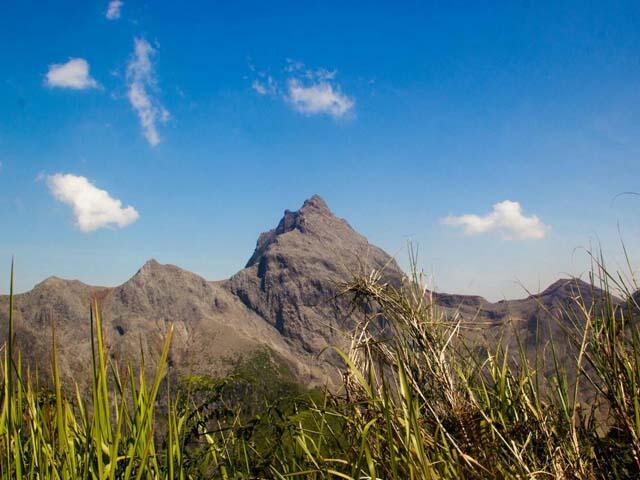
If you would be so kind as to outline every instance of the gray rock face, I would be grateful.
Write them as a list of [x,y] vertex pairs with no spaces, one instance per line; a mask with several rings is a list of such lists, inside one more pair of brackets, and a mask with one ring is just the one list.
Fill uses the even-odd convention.
[[[153,367],[170,323],[174,325],[174,335],[170,360],[179,375],[223,375],[228,369],[230,359],[267,348],[291,365],[301,379],[310,383],[318,382],[324,374],[320,368],[302,363],[279,333],[263,319],[248,309],[234,296],[221,286],[174,266],[159,264],[151,259],[126,284],[113,288],[92,287],[75,281],[50,279],[38,285],[32,291],[15,297],[16,339],[28,363],[39,367],[47,377],[50,362],[52,325],[55,325],[62,380],[83,384],[88,381],[88,367],[91,361],[90,322],[89,310],[92,298],[97,298],[101,307],[105,339],[111,358],[121,365],[130,362],[137,366],[142,354],[149,369]],[[0,323],[7,326],[7,297],[0,299]],[[2,333],[2,343],[6,338],[6,326]]]
[[[268,349],[290,365],[300,381],[309,384],[321,384],[336,378],[338,373],[326,360],[316,357],[327,346],[344,344],[349,327],[353,325],[346,299],[336,299],[339,282],[386,265],[391,276],[399,279],[402,273],[393,260],[381,250],[371,245],[346,222],[334,216],[320,197],[314,195],[296,212],[286,211],[277,228],[260,235],[255,251],[245,268],[228,280],[212,282],[172,265],[162,265],[154,260],[148,261],[130,280],[115,288],[94,287],[80,282],[51,278],[15,298],[16,338],[29,363],[48,369],[50,362],[52,324],[55,325],[61,370],[64,381],[83,381],[91,360],[89,309],[93,298],[97,298],[101,307],[105,337],[111,358],[122,364],[130,361],[137,364],[142,354],[151,369],[170,323],[175,327],[170,361],[179,375],[225,375],[232,359],[260,350]],[[8,299],[0,296],[0,324],[6,327]],[[0,329],[0,343],[6,340],[6,329]]]
[[275,229],[261,235],[255,251],[245,269],[236,274],[224,286],[235,295],[251,310],[257,313],[281,333],[300,353],[317,354],[330,345],[342,346],[349,330],[354,324],[354,319],[348,305],[348,299],[339,297],[339,283],[362,274],[368,275],[373,269],[384,269],[388,278],[400,280],[402,274],[395,262],[389,255],[371,244],[345,221],[334,216],[320,197],[315,196],[305,202],[301,209],[296,212],[286,211],[283,218]]
[[[370,244],[345,221],[334,216],[320,197],[313,196],[297,211],[286,211],[276,228],[260,235],[256,248],[245,268],[227,280],[212,282],[180,268],[150,260],[130,280],[115,288],[96,287],[53,277],[39,284],[32,290],[15,298],[16,338],[27,362],[48,372],[51,356],[51,326],[55,324],[61,371],[64,381],[84,383],[87,379],[91,356],[89,310],[92,299],[97,298],[101,307],[106,339],[111,357],[120,364],[130,361],[136,364],[144,353],[146,365],[152,366],[170,323],[175,327],[170,362],[177,375],[224,375],[229,367],[229,360],[259,350],[268,349],[290,365],[299,381],[313,385],[336,381],[335,357],[323,352],[329,346],[344,347],[359,314],[353,311],[348,299],[340,296],[340,283],[359,275],[369,275],[373,269],[385,271],[385,281],[399,283],[404,275],[393,259],[382,250]],[[509,319],[518,331],[531,333],[536,320],[547,318],[547,310],[565,305],[576,293],[576,288],[585,294],[597,295],[588,285],[571,280],[560,280],[539,295],[516,301],[491,303],[480,297],[434,293],[433,300],[448,312],[461,314],[465,318],[487,321],[486,339]],[[0,343],[6,338],[8,297],[0,297]]]

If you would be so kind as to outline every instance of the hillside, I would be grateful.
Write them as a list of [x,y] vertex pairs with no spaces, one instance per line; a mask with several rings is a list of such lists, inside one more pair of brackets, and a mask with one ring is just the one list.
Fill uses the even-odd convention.
[[[245,268],[227,280],[213,282],[172,265],[162,265],[151,259],[127,282],[115,288],[90,286],[77,281],[51,277],[15,299],[17,340],[29,363],[46,369],[50,363],[51,327],[55,323],[57,337],[65,340],[59,344],[60,365],[63,378],[68,381],[81,378],[91,357],[89,308],[92,297],[98,299],[102,310],[110,356],[121,363],[139,360],[141,351],[147,360],[155,358],[168,324],[174,323],[175,331],[170,363],[178,375],[224,376],[234,359],[267,349],[291,367],[298,381],[312,386],[337,380],[335,357],[324,351],[329,346],[346,347],[350,331],[362,315],[351,308],[349,299],[339,296],[341,283],[376,269],[385,271],[384,280],[396,284],[402,281],[403,273],[390,256],[370,243],[344,220],[335,216],[319,196],[313,196],[297,211],[286,211],[276,228],[261,234]],[[603,294],[580,280],[565,279],[558,281],[542,292],[524,299],[491,303],[480,297],[434,293],[433,300],[452,316],[458,314],[465,320],[485,323],[480,337],[491,342],[506,323],[531,346],[534,342],[538,322],[546,323],[560,309],[570,305],[575,295],[580,294],[589,301]],[[6,326],[7,297],[0,297],[0,322]],[[554,327],[550,330],[561,343],[563,332]],[[2,343],[7,336],[2,329]]]

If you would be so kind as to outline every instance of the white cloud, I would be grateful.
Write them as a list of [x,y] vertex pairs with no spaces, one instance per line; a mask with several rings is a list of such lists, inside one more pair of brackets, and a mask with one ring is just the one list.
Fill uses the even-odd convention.
[[312,80],[327,81],[335,79],[337,72],[336,70],[327,70],[323,68],[320,68],[316,70],[309,70],[305,71],[304,76],[308,79]]
[[157,52],[145,39],[134,39],[134,53],[127,67],[128,98],[132,106],[138,115],[145,137],[151,146],[156,146],[161,141],[157,128],[157,123],[164,123],[169,119],[170,114],[153,94],[157,89],[157,82],[151,57]]
[[283,69],[287,72],[291,73],[298,72],[304,69],[305,65],[302,62],[288,58],[286,60],[287,66]]
[[111,20],[115,20],[120,18],[121,10],[124,2],[120,0],[111,0],[108,5],[108,7],[105,15],[107,19]]
[[252,87],[258,94],[263,95],[275,95],[277,92],[277,84],[271,76],[267,76],[265,80],[259,80],[257,79],[252,82]]
[[107,191],[99,189],[84,177],[71,174],[63,174],[59,173],[47,177],[47,185],[54,198],[72,208],[77,227],[83,232],[88,232],[107,227],[117,227],[122,228],[136,221],[139,217],[138,212],[131,206],[123,207],[121,201],[110,196]]
[[90,75],[88,62],[84,59],[80,58],[71,58],[67,63],[61,64],[51,64],[47,73],[45,82],[48,87],[53,87],[77,89],[78,90],[98,87],[98,84]]
[[442,224],[464,228],[465,235],[476,235],[496,231],[502,234],[505,239],[543,239],[550,227],[546,226],[536,215],[527,216],[522,213],[522,209],[519,203],[508,200],[493,205],[493,211],[483,216],[471,214],[459,216],[449,216],[441,220]]
[[354,100],[345,95],[340,91],[339,87],[335,87],[327,81],[323,80],[305,85],[298,79],[293,78],[288,80],[288,100],[295,110],[308,115],[327,114],[336,118],[341,117],[351,111],[355,104]]
[[286,59],[286,65],[283,70],[285,78],[277,80],[261,71],[257,71],[253,65],[249,65],[250,70],[256,73],[258,77],[253,80],[251,87],[258,95],[279,97],[295,110],[306,115],[320,115],[325,114],[337,118],[343,117],[352,112],[355,106],[355,100],[345,94],[335,80],[338,71],[321,68],[315,69],[306,69],[304,63],[290,59]]
[[252,87],[257,93],[261,95],[265,95],[267,94],[267,90],[265,85],[261,82],[255,79],[252,83]]

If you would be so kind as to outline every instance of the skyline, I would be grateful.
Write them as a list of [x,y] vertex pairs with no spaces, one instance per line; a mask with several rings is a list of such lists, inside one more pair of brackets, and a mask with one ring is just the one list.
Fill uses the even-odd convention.
[[640,257],[638,198],[623,193],[638,191],[640,139],[640,7],[629,1],[586,6],[579,3],[481,6],[408,3],[402,5],[329,2],[312,6],[286,2],[267,6],[249,1],[230,5],[152,3],[115,0],[95,3],[65,2],[59,7],[9,1],[0,20],[0,41],[16,47],[3,50],[0,131],[0,200],[8,207],[1,212],[0,292],[6,292],[10,258],[17,255],[17,289],[24,292],[51,274],[109,287],[126,281],[148,258],[174,264],[212,280],[225,278],[244,267],[260,232],[274,228],[284,209],[296,210],[310,195],[320,194],[335,213],[406,267],[406,242],[410,240],[420,247],[421,265],[443,292],[480,294],[492,300],[525,297],[524,287],[535,293],[561,276],[584,274],[590,264],[583,248],[602,246],[609,265],[626,273],[620,240],[625,241],[635,271]]

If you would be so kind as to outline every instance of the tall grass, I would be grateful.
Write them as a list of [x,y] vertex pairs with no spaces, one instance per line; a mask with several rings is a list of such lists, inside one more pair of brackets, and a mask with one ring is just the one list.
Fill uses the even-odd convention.
[[[9,300],[8,336],[3,347],[4,358],[0,362],[1,377],[0,444],[0,479],[132,479],[269,478],[279,471],[287,471],[306,461],[290,432],[304,427],[304,415],[297,417],[299,389],[287,382],[276,383],[282,398],[266,398],[269,404],[262,405],[259,414],[241,415],[243,410],[225,405],[225,398],[245,392],[237,378],[229,389],[228,382],[202,381],[195,386],[188,382],[173,395],[167,371],[173,329],[167,332],[154,375],[147,378],[144,363],[137,374],[129,365],[125,375],[109,358],[104,342],[102,320],[97,302],[93,301],[88,317],[91,324],[92,363],[87,375],[91,375],[91,392],[69,391],[60,383],[55,325],[51,325],[52,334],[50,384],[39,385],[39,375],[23,368],[19,351],[15,352],[14,341],[13,269],[12,265]],[[250,374],[276,381],[276,376],[251,370]],[[266,357],[260,356],[261,368],[271,365]]]
[[102,331],[102,321],[96,305],[91,308],[92,344],[92,369],[88,374],[92,375],[92,389],[89,404],[76,388],[75,398],[69,398],[61,386],[57,362],[56,327],[52,325],[51,393],[39,387],[35,375],[22,369],[19,352],[14,352],[13,270],[12,266],[10,294],[9,326],[2,371],[3,396],[0,417],[0,447],[5,454],[0,461],[1,478],[75,479],[80,478],[114,479],[153,478],[166,466],[160,466],[154,440],[154,409],[171,342],[171,329],[166,337],[155,376],[149,384],[142,373],[136,381],[133,371],[129,369],[128,387],[123,382],[116,369],[112,369],[111,384]]
[[13,286],[10,293],[9,333],[1,366],[0,469],[1,478],[78,479],[312,478],[373,479],[545,478],[608,479],[638,478],[640,470],[640,338],[637,321],[640,309],[635,300],[619,306],[611,291],[623,283],[598,264],[591,283],[605,290],[604,298],[591,303],[579,296],[562,312],[550,312],[568,342],[541,344],[532,357],[520,341],[500,340],[483,348],[469,342],[466,329],[478,327],[438,309],[416,273],[401,285],[386,284],[380,271],[348,283],[342,292],[369,314],[354,332],[350,349],[336,352],[344,358],[344,388],[339,392],[300,396],[295,389],[282,390],[279,398],[268,398],[257,411],[244,412],[225,400],[225,381],[173,387],[166,374],[172,331],[167,334],[155,374],[150,378],[129,368],[124,376],[105,353],[100,312],[96,303],[91,307],[92,342],[92,394],[75,391],[72,396],[60,383],[57,362],[55,328],[52,324],[51,391],[39,387],[36,375],[24,368],[13,341]]
[[[621,306],[612,294],[612,283],[622,287],[620,280],[611,276],[599,262],[591,286],[604,288],[604,297],[589,302],[577,292],[572,305],[550,312],[552,325],[539,325],[540,329],[556,327],[567,340],[556,344],[552,336],[531,355],[516,334],[515,351],[509,352],[509,344],[501,342],[480,350],[469,344],[463,329],[478,327],[449,317],[435,305],[417,273],[400,287],[382,283],[379,271],[346,285],[345,292],[376,313],[366,320],[355,334],[349,354],[342,354],[349,369],[345,395],[333,405],[344,421],[342,432],[344,449],[331,454],[340,458],[319,462],[319,473],[336,467],[344,478],[452,479],[463,478],[635,478],[640,477],[640,339],[638,325],[640,310],[635,300]],[[378,316],[386,320],[386,335],[371,334],[371,326],[379,323]]]

